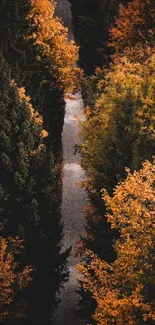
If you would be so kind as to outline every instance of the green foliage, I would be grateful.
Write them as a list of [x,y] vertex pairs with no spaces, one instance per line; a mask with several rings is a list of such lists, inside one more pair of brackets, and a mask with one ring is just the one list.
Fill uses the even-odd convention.
[[[60,254],[61,247],[60,243],[62,235],[62,226],[60,220],[60,214],[57,197],[58,192],[53,154],[47,149],[43,143],[43,139],[48,133],[42,128],[43,122],[41,117],[33,108],[30,102],[30,98],[26,96],[24,88],[18,88],[14,81],[9,80],[8,74],[9,69],[3,57],[1,55],[0,78],[0,87],[1,91],[0,106],[0,163],[1,213],[1,221],[4,226],[4,232],[5,236],[18,234],[25,240],[25,244],[23,254],[19,257],[21,266],[26,264],[30,264],[34,266],[33,279],[31,286],[17,296],[17,302],[21,300],[25,300],[27,304],[26,313],[26,319],[31,323],[43,324],[48,324],[51,318],[57,304],[56,295],[63,281],[67,279],[68,275],[66,263],[68,252]],[[11,305],[9,308],[9,315],[11,312]]]
[[[31,190],[34,186],[31,175],[29,175],[31,156],[42,144],[43,140],[41,136],[41,125],[36,123],[36,122],[32,107],[24,93],[22,88],[17,88],[16,84],[8,78],[8,73],[9,69],[1,55],[1,66],[0,73],[1,77],[0,82],[1,93],[0,112],[1,119],[0,120],[0,152],[1,160],[0,158],[1,170],[1,187],[6,195],[5,197],[11,202],[7,202],[8,210],[4,219],[3,222],[9,218],[10,222],[14,223],[8,215],[14,211],[14,213],[18,222],[21,218],[20,206],[24,203],[22,197],[26,191],[30,201],[27,201],[27,210],[29,204],[31,201]],[[16,225],[14,225],[13,229],[16,229]]]
[[70,42],[67,41],[67,31],[60,19],[54,17],[54,3],[47,0],[41,1],[37,0],[33,1],[29,0],[13,0],[9,1],[7,0],[0,3],[0,19],[2,23],[2,27],[0,33],[1,41],[0,48],[7,61],[10,65],[12,76],[20,86],[24,86],[27,92],[31,97],[32,104],[39,113],[43,115],[44,126],[47,130],[49,134],[48,143],[54,147],[55,155],[59,152],[61,145],[61,135],[64,113],[64,93],[66,88],[74,88],[73,84],[76,78],[76,70],[75,65],[78,54],[78,49],[72,41]]

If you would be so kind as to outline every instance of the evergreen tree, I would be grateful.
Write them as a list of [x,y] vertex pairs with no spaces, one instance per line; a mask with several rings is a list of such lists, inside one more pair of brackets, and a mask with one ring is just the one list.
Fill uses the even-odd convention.
[[84,70],[87,75],[92,74],[97,66],[101,67],[107,65],[110,60],[110,54],[112,54],[112,50],[108,47],[109,39],[109,29],[111,25],[114,21],[114,17],[117,15],[118,9],[120,2],[126,3],[127,0],[122,1],[118,0],[111,0],[113,1],[105,0],[68,0],[71,4],[71,9],[73,17],[73,25],[75,37],[78,45],[80,45],[80,65]]
[[57,185],[55,173],[55,168],[53,156],[47,149],[43,143],[43,138],[48,134],[42,127],[43,122],[41,117],[33,108],[30,102],[30,98],[26,96],[24,88],[18,88],[14,81],[9,78],[9,68],[1,55],[0,80],[1,97],[0,104],[0,185],[2,226],[4,224],[4,236],[19,234],[25,241],[23,254],[20,257],[21,268],[25,264],[34,266],[33,279],[31,286],[19,294],[16,301],[25,300],[27,304],[26,313],[26,323],[37,324],[50,324],[53,312],[57,304],[56,295],[63,281],[67,280],[68,275],[67,271],[66,260],[68,253],[60,254],[61,247],[62,229],[59,207],[57,199]]
[[53,146],[55,152],[59,152],[61,145],[61,135],[64,113],[64,93],[74,87],[74,82],[76,79],[76,70],[75,65],[78,55],[78,49],[72,41],[68,42],[68,37],[67,30],[59,18],[54,17],[55,5],[53,1],[45,0],[23,0],[13,0],[9,1],[7,0],[0,3],[0,20],[2,24],[2,28],[0,32],[1,42],[0,47],[6,59],[9,63],[12,70],[13,76],[20,86],[24,86],[26,90],[31,97],[32,103],[35,108],[43,117],[44,126],[47,130],[49,134],[48,140],[49,144]]

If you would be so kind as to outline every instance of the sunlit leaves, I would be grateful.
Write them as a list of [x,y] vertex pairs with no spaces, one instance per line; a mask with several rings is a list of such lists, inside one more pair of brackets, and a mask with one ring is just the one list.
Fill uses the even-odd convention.
[[77,82],[77,71],[79,74],[80,70],[75,66],[78,58],[78,48],[73,41],[68,41],[68,29],[64,27],[60,18],[54,16],[55,6],[54,1],[44,0],[32,0],[32,8],[27,18],[31,21],[33,29],[29,36],[29,38],[33,40],[34,44],[37,45],[40,50],[40,56],[38,56],[38,60],[44,60],[49,67],[54,75],[59,81],[61,87],[63,86],[66,91],[71,91],[75,87],[74,82]]
[[138,49],[136,52],[134,48],[135,45],[140,46],[140,51],[143,52],[146,45],[151,46],[155,46],[154,34],[155,32],[155,11],[154,0],[131,0],[127,6],[120,5],[119,16],[116,20],[115,25],[111,29],[111,37],[112,41],[111,44],[114,48],[114,49],[120,53],[127,47],[134,51],[138,54]]
[[[106,187],[106,171],[112,166],[111,178],[113,173],[118,174],[118,181],[121,176],[121,170],[128,166],[135,168],[139,167],[140,162],[147,158],[152,156],[155,143],[155,95],[155,86],[154,82],[155,74],[154,66],[155,58],[153,54],[150,59],[146,61],[144,65],[140,63],[130,63],[125,57],[115,61],[110,70],[98,84],[98,97],[94,108],[86,108],[86,119],[83,123],[82,134],[83,141],[82,148],[83,157],[82,162],[84,167],[87,171],[88,175],[93,179],[97,177],[105,181],[102,185]],[[131,151],[130,159],[126,156]],[[114,169],[114,160],[116,163],[116,169]],[[121,164],[119,168],[119,160]]]
[[[17,292],[21,290],[28,285],[28,283],[32,280],[31,277],[32,267],[28,266],[20,270],[17,260],[16,256],[20,254],[23,248],[22,242],[19,237],[6,239],[1,236],[0,237],[0,292],[0,321],[7,316],[9,316],[8,307],[11,304],[15,301],[15,296]],[[18,317],[20,313],[18,310]]]
[[79,265],[78,269],[84,275],[83,287],[86,291],[90,291],[97,303],[97,307],[94,315],[97,325],[105,325],[114,324],[121,325],[128,324],[133,325],[140,324],[144,324],[149,320],[155,321],[155,298],[154,294],[155,286],[155,258],[154,254],[155,244],[155,222],[154,218],[155,214],[155,163],[145,162],[141,170],[132,174],[128,171],[127,179],[115,188],[113,196],[111,198],[106,191],[102,197],[106,202],[108,210],[111,211],[107,215],[108,220],[114,229],[118,229],[120,233],[120,237],[116,242],[115,247],[118,257],[111,265],[106,262],[99,259],[96,255],[89,251],[86,251],[86,257],[83,264]]

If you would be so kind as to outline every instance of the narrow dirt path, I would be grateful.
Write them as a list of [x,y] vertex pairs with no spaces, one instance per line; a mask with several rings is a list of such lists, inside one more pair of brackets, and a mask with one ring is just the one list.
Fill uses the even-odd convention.
[[[63,167],[62,190],[62,214],[64,225],[64,229],[63,250],[71,246],[72,246],[72,252],[69,261],[70,278],[69,281],[61,291],[60,296],[62,302],[56,313],[57,325],[82,325],[85,323],[76,317],[75,313],[78,309],[78,301],[79,297],[76,291],[79,287],[79,275],[76,270],[76,266],[79,261],[79,257],[75,257],[75,249],[76,243],[79,239],[79,235],[84,232],[84,226],[83,207],[86,203],[86,192],[77,185],[76,183],[85,179],[85,174],[80,165],[80,161],[81,157],[79,152],[75,152],[74,145],[80,142],[78,135],[80,130],[78,120],[83,118],[83,102],[80,91],[76,95],[74,100],[70,99],[66,99],[66,110],[62,135],[63,155]],[[57,0],[58,3],[57,14],[63,18],[70,29],[71,23],[71,17],[69,9],[69,5],[67,0]],[[72,35],[72,30],[70,30],[70,35]]]

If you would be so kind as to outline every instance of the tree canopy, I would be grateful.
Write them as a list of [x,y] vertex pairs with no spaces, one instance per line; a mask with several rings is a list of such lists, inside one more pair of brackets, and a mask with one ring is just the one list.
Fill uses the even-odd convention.
[[32,7],[27,17],[27,18],[31,23],[31,29],[29,37],[37,47],[39,50],[37,58],[38,61],[43,59],[52,71],[53,75],[59,81],[60,85],[68,91],[72,88],[71,85],[74,87],[76,78],[76,71],[79,70],[75,67],[78,57],[78,48],[72,40],[68,42],[68,29],[64,27],[60,18],[54,16],[55,8],[55,2],[47,0],[33,0],[32,3]]
[[[90,266],[89,281],[92,276],[92,288],[95,283],[96,274],[93,279],[93,272],[98,275],[99,263],[104,261],[104,268],[100,275],[103,279],[102,285],[98,292],[100,297],[97,301],[94,291],[89,289],[84,292],[85,286],[81,289],[82,303],[82,312],[86,314],[88,322],[94,325],[99,324],[123,324],[123,317],[126,308],[127,313],[124,323],[141,324],[145,321],[141,313],[140,320],[137,311],[133,317],[129,317],[127,305],[122,311],[114,297],[114,292],[109,291],[109,302],[105,301],[105,307],[103,303],[105,293],[104,284],[108,290],[112,290],[108,281],[111,268],[117,260],[118,252],[114,245],[120,238],[119,229],[112,226],[110,219],[106,218],[107,207],[102,198],[101,188],[105,188],[112,196],[114,187],[127,176],[126,166],[132,171],[140,169],[145,159],[151,160],[155,149],[155,122],[154,118],[155,96],[154,82],[155,74],[154,67],[155,63],[154,48],[154,2],[150,0],[146,1],[132,0],[121,4],[117,7],[118,11],[115,15],[115,20],[112,24],[108,33],[108,41],[109,51],[112,55],[103,68],[97,60],[95,62],[99,65],[96,69],[94,74],[86,77],[83,81],[82,88],[85,105],[85,119],[82,123],[82,129],[81,133],[82,139],[81,151],[82,155],[82,166],[86,171],[88,178],[82,185],[87,191],[89,198],[89,204],[86,208],[86,235],[82,238],[83,250],[83,261],[86,271]],[[114,302],[115,317],[110,319],[110,305]],[[130,303],[125,297],[124,302],[120,301],[120,305],[128,301],[132,314],[133,310]],[[152,324],[153,320],[148,317],[147,324]],[[96,20],[99,16],[94,10],[94,16]],[[95,305],[101,302],[101,310]],[[119,310],[117,319],[115,305]],[[104,309],[108,316],[103,317]],[[116,282],[116,291],[120,289]],[[83,18],[77,16],[77,21]],[[92,255],[93,257],[92,264],[90,267]],[[102,21],[104,19],[101,10]],[[127,275],[124,269],[124,277]],[[95,317],[91,318],[94,312]],[[103,45],[102,50],[106,50]],[[109,10],[108,5],[105,9]],[[86,254],[87,249],[90,253]],[[97,44],[94,49],[97,50]]]
[[20,270],[17,256],[22,253],[23,246],[22,245],[22,240],[19,239],[19,237],[13,238],[9,237],[7,240],[0,235],[0,276],[1,280],[0,285],[0,319],[1,321],[8,316],[9,312],[8,311],[8,305],[15,303],[15,308],[13,309],[14,317],[23,317],[24,310],[22,305],[22,301],[16,306],[15,301],[17,292],[23,290],[24,287],[28,286],[29,282],[32,281],[31,275],[32,271],[32,267],[28,266],[28,265],[23,268],[25,269]]
[[115,249],[117,253],[117,258],[115,262],[109,264],[90,251],[86,251],[87,261],[77,267],[84,276],[83,286],[85,291],[90,291],[97,304],[94,316],[97,325],[102,324],[108,325],[114,323],[118,325],[123,325],[126,323],[132,325],[141,324],[153,324],[155,317],[155,297],[154,293],[155,287],[155,259],[154,255],[155,233],[154,212],[155,214],[155,190],[154,186],[155,176],[155,163],[151,163],[146,160],[141,170],[132,174],[128,169],[126,181],[119,183],[115,189],[112,198],[105,190],[103,193],[103,198],[106,202],[109,213],[107,213],[107,218],[113,228],[119,230],[120,236],[115,245]]
[[117,19],[116,17],[115,23],[110,30],[111,40],[111,44],[116,51],[120,53],[124,51],[126,47],[132,48],[136,45],[137,46],[144,46],[148,45],[152,47],[155,46],[154,34],[155,30],[154,26],[155,20],[155,15],[154,0],[133,0],[129,2],[127,6],[120,4],[119,11],[119,15]]
[[[27,321],[48,324],[49,320],[52,316],[57,303],[56,295],[61,284],[67,279],[68,275],[66,260],[69,252],[60,253],[61,247],[62,229],[58,201],[58,188],[56,180],[55,165],[53,155],[48,149],[43,142],[48,135],[47,131],[43,129],[43,120],[41,116],[33,107],[30,101],[30,97],[26,95],[24,88],[18,87],[14,80],[11,80],[9,76],[9,67],[1,55],[0,80],[1,95],[0,108],[0,184],[1,208],[1,221],[4,228],[3,233],[5,237],[19,235],[21,239],[24,239],[24,248],[20,258],[20,265],[32,265],[34,269],[32,274],[33,280],[30,287],[26,288],[23,293],[17,292],[17,301],[24,300],[26,308],[25,312]],[[8,315],[12,314],[12,305],[9,305]]]
[[153,54],[150,59],[143,64],[139,63],[131,63],[125,57],[117,61],[112,65],[110,70],[106,73],[105,78],[100,80],[97,87],[98,93],[95,107],[86,109],[86,119],[83,123],[82,134],[83,142],[81,147],[83,156],[82,161],[82,165],[86,170],[88,175],[92,180],[96,190],[99,191],[103,186],[110,191],[124,175],[124,168],[129,166],[132,170],[140,167],[140,163],[147,158],[151,158],[154,151],[155,139],[154,102],[155,104],[154,90],[154,75],[155,77],[154,64],[155,57]]

